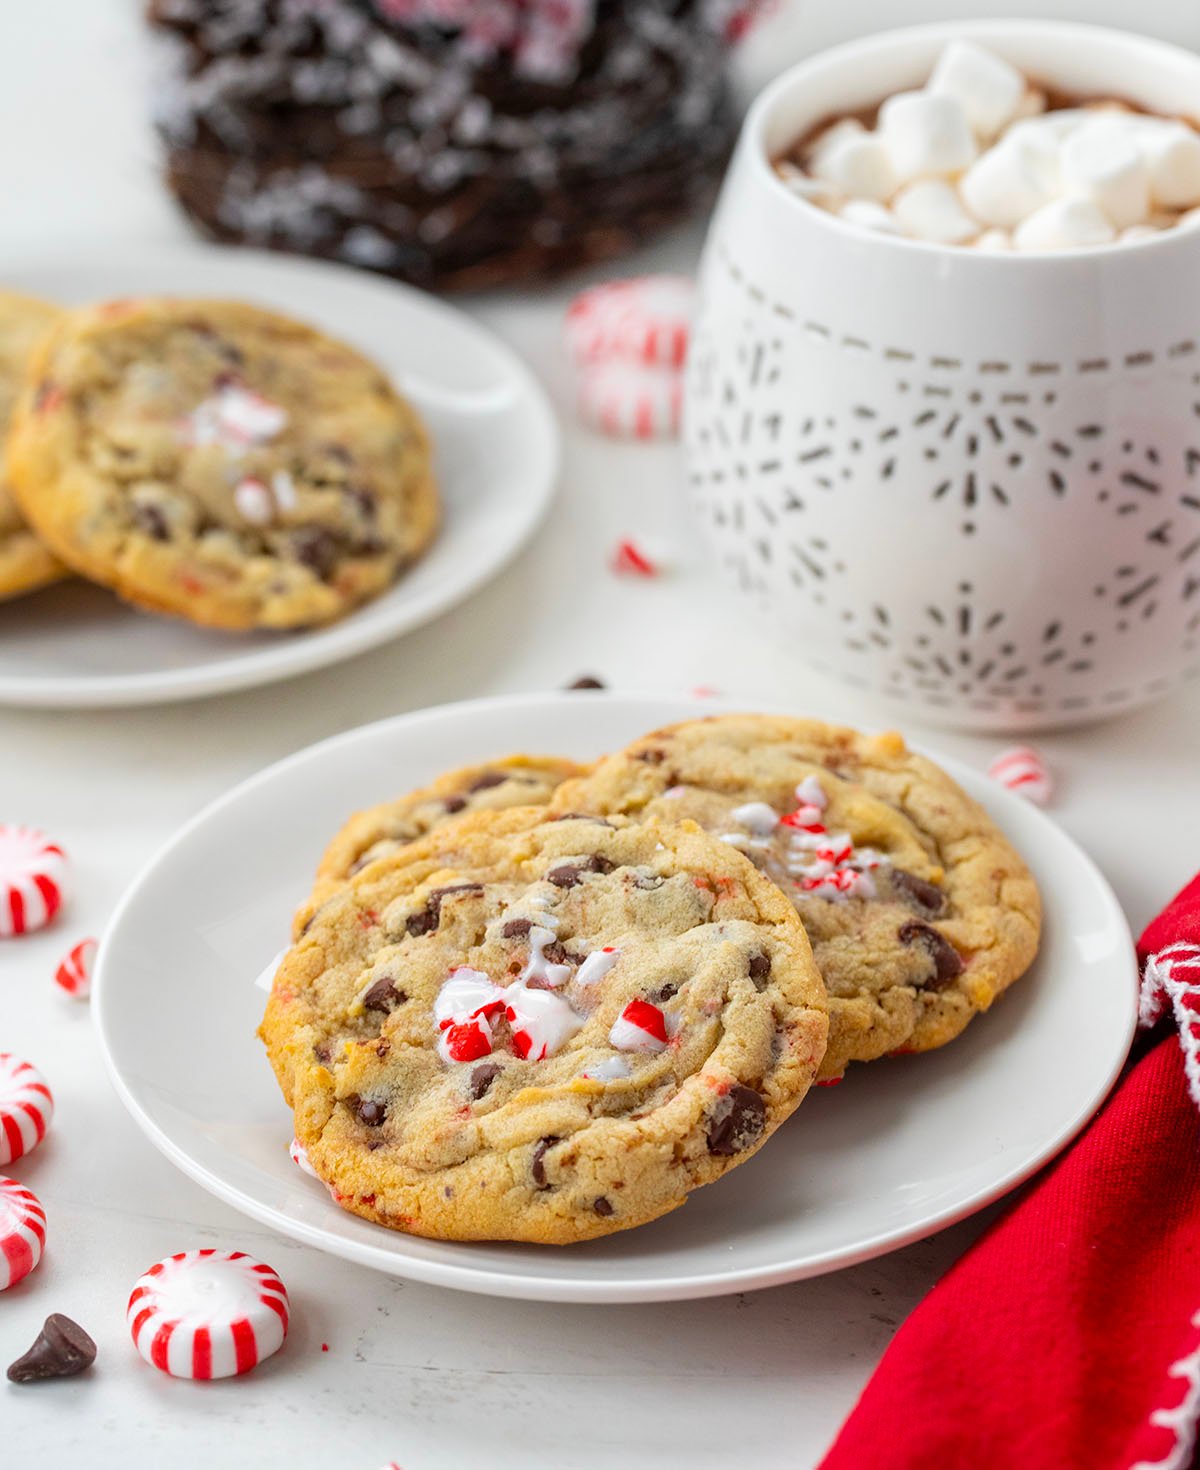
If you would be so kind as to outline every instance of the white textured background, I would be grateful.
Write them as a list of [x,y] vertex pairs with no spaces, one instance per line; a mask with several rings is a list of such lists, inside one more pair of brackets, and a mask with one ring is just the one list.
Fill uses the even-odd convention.
[[[124,884],[181,821],[241,777],[298,747],[359,722],[460,697],[554,687],[587,670],[629,689],[671,693],[708,683],[737,698],[790,699],[798,710],[878,724],[884,712],[808,673],[787,649],[760,641],[714,590],[683,528],[675,453],[613,446],[571,429],[562,495],[542,535],[499,581],[422,632],[342,667],[274,688],[173,709],[82,715],[0,711],[0,819],[37,822],[61,837],[76,857],[79,896],[57,930],[0,951],[0,1048],[36,1058],[53,1081],[60,1109],[52,1139],[17,1173],[42,1195],[50,1214],[51,1248],[39,1273],[0,1299],[0,1366],[25,1349],[47,1311],[70,1312],[98,1338],[102,1357],[87,1379],[23,1389],[0,1384],[0,1463],[175,1470],[232,1465],[371,1470],[394,1457],[408,1470],[603,1470],[658,1465],[811,1467],[899,1322],[980,1228],[978,1220],[870,1265],[804,1285],[706,1303],[630,1308],[528,1306],[403,1285],[278,1239],[219,1205],[162,1161],[125,1118],[103,1075],[86,1009],[60,1000],[48,977],[73,938],[99,931]],[[131,0],[6,0],[0,8],[0,268],[49,247],[87,249],[102,238],[172,241],[185,233],[155,178],[155,151],[146,125],[139,6]],[[1058,816],[1107,871],[1137,926],[1200,864],[1196,791],[1200,690],[1112,725],[1043,742],[1063,777]],[[162,1254],[203,1243],[245,1248],[275,1263],[293,1292],[295,1330],[285,1352],[248,1379],[209,1387],[173,1382],[140,1364],[124,1335],[123,1306],[134,1277]],[[1061,0],[1055,3],[794,0],[745,57],[746,73],[759,78],[801,52],[887,23],[1025,12],[1130,25],[1200,47],[1198,0]],[[558,395],[557,328],[565,293],[472,306],[525,354]],[[603,569],[605,547],[625,531],[675,542],[681,567],[669,582],[615,583]],[[913,735],[981,764],[995,743],[911,729]],[[689,233],[637,263],[688,268],[697,242]]]

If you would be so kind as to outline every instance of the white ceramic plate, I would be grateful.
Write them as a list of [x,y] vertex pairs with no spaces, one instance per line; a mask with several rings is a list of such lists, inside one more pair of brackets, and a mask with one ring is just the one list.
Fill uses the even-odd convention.
[[560,455],[556,423],[541,388],[512,352],[464,314],[409,287],[342,267],[251,251],[188,246],[169,249],[130,248],[109,257],[83,250],[69,260],[0,270],[0,284],[66,303],[154,293],[237,298],[283,310],[353,343],[386,368],[423,414],[434,438],[445,525],[430,552],[381,597],[332,626],[304,633],[242,635],[217,632],[131,609],[102,589],[74,581],[0,604],[0,703],[47,707],[94,707],[165,702],[262,684],[342,660],[423,624],[463,599],[503,567],[533,532],[550,504]]
[[407,715],[349,732],[270,767],[203,811],[149,864],[123,901],[102,944],[93,1007],[112,1076],[125,1103],[154,1143],[186,1173],[229,1203],[287,1235],[395,1275],[491,1294],[536,1299],[613,1302],[704,1296],[778,1284],[868,1259],[950,1224],[1014,1187],[1070,1140],[1103,1100],[1126,1055],[1135,1022],[1136,975],[1130,934],[1112,892],[1087,857],[1044,815],[970,769],[944,762],[1009,832],[1037,875],[1047,907],[1043,950],[1034,970],[958,1040],[939,1052],[856,1067],[840,1087],[816,1090],[760,1154],[659,1222],[599,1241],[565,1248],[435,1242],[394,1233],[337,1209],[321,1184],[298,1171],[287,1154],[292,1124],[254,1032],[265,1000],[253,981],[286,941],[290,912],[307,890],[319,852],[348,812],[425,782],[443,769],[512,750],[548,750],[588,759],[662,723],[698,712],[694,703],[575,693],[478,701]]

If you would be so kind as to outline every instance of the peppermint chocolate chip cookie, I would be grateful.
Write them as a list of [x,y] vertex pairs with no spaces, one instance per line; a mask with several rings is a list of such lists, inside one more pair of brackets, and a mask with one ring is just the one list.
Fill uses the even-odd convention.
[[668,826],[570,817],[548,822],[541,807],[465,815],[365,869],[334,894],[280,965],[260,1031],[311,1163],[346,1209],[396,1229],[434,1237],[568,1243],[654,1220],[752,1154],[800,1102],[818,1068],[828,1030],[823,989],[797,914],[781,893],[740,854],[689,823]]
[[[47,302],[0,290],[0,443],[7,432],[10,416],[34,346],[58,316],[58,310]],[[7,489],[4,456],[0,451],[0,601],[56,581],[65,575],[65,569],[34,535]]]
[[332,620],[381,591],[427,546],[437,528],[438,506],[426,434],[417,416],[378,368],[351,347],[274,313],[234,302],[149,299],[112,303],[65,315],[40,348],[15,413],[8,460],[12,489],[29,522],[66,564],[143,606],[228,629],[293,628]]
[[1040,900],[1029,870],[986,814],[935,764],[909,751],[897,733],[870,737],[817,722],[761,715],[734,715],[691,721],[654,732],[599,764],[592,775],[562,786],[550,808],[656,820],[691,819],[745,854],[795,903],[829,994],[830,1038],[820,1078],[838,1079],[849,1061],[872,1059],[896,1050],[926,1051],[952,1039],[1030,966],[1036,952],[1040,927]]
[[554,757],[516,755],[446,773],[429,786],[353,815],[331,841],[319,865],[315,889],[296,917],[297,931],[301,931],[315,909],[351,876],[379,858],[387,856],[457,816],[471,812],[546,805],[562,781],[587,774],[585,768],[572,761]]

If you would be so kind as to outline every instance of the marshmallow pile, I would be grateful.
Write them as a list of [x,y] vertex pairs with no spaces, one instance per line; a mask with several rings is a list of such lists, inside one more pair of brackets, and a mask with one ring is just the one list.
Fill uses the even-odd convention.
[[880,106],[874,130],[853,116],[838,120],[774,165],[781,179],[794,191],[852,224],[933,243],[1003,251],[1037,252],[1100,246],[1148,238],[1172,227],[1200,228],[1200,131],[1180,120],[1140,113],[1115,100],[1049,109],[1047,96],[1005,60],[970,41],[954,41],[942,53],[924,90],[894,94]]

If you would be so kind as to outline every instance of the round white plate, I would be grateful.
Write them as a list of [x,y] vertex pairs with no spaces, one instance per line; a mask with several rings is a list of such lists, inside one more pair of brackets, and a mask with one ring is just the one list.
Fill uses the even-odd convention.
[[289,1236],[401,1277],[504,1296],[567,1301],[624,1302],[721,1294],[786,1282],[870,1258],[949,1225],[1015,1186],[1067,1143],[1101,1103],[1126,1057],[1135,1022],[1136,973],[1131,937],[1114,895],[1088,858],[1045,815],[973,771],[948,760],[945,765],[997,818],[1031,864],[1045,899],[1043,951],[1032,972],[957,1041],[938,1052],[854,1068],[841,1086],[817,1090],[758,1155],[660,1222],[572,1247],[444,1243],[397,1234],[342,1211],[287,1156],[292,1124],[255,1033],[266,996],[254,983],[286,941],[291,910],[308,890],[318,855],[346,813],[427,781],[442,769],[514,750],[548,750],[588,759],[662,723],[717,708],[713,704],[569,693],[477,701],[404,716],[349,732],[292,756],[248,781],[201,813],[152,861],[126,895],[102,943],[93,1006],[112,1077],[123,1100],[152,1141],[186,1173],[227,1202]]
[[280,309],[358,346],[391,373],[425,418],[434,440],[445,521],[433,548],[384,595],[330,627],[293,634],[229,634],[134,610],[103,590],[77,580],[0,604],[0,703],[47,707],[99,707],[166,702],[267,683],[342,660],[423,624],[466,597],[503,567],[534,531],[550,503],[559,463],[558,427],[540,386],[512,351],[463,313],[405,285],[333,265],[252,251],[190,246],[167,249],[130,247],[110,257],[83,250],[66,260],[0,270],[3,286],[67,303],[150,293],[235,298]]

